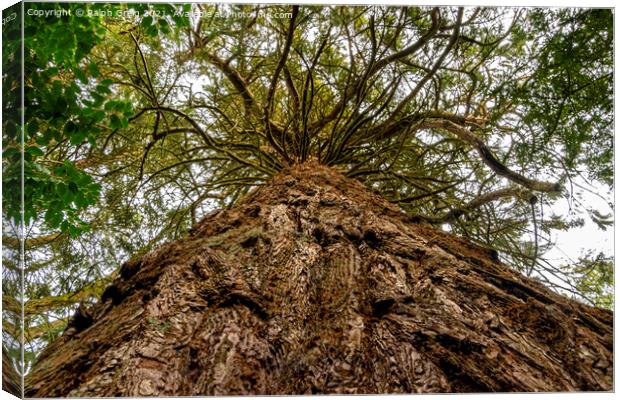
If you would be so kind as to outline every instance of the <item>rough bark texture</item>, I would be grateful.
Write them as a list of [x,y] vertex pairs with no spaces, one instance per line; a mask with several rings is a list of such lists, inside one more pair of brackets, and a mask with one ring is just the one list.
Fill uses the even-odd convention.
[[20,398],[22,394],[21,385],[21,377],[14,367],[11,359],[8,355],[8,351],[2,346],[2,390]]
[[80,310],[64,335],[48,347],[26,379],[26,396],[121,396],[265,394],[612,390],[612,313],[571,301],[520,275],[498,262],[496,253],[430,227],[409,221],[397,208],[353,180],[318,164],[306,163],[282,172],[268,185],[251,193],[236,207],[210,214],[184,238],[122,265],[120,275],[93,310]]

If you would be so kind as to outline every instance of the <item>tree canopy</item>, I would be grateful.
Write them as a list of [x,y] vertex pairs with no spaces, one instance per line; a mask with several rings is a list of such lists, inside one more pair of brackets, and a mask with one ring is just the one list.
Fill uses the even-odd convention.
[[[611,10],[601,9],[253,5],[79,4],[27,3],[31,10],[70,10],[62,16],[25,15],[24,219],[26,236],[25,291],[26,337],[30,358],[62,331],[76,303],[96,300],[122,261],[181,235],[213,208],[227,207],[289,165],[314,160],[339,169],[397,205],[414,220],[435,225],[497,251],[504,263],[557,289],[591,303],[609,307],[614,273],[610,256],[596,252],[574,265],[553,265],[544,256],[553,245],[552,232],[580,226],[588,217],[603,229],[612,224],[610,216],[579,201],[579,194],[613,188],[613,19]],[[19,126],[6,120],[3,129],[3,186],[19,187],[21,146]],[[3,217],[19,223],[20,191],[4,189]],[[20,48],[19,37],[14,35],[2,49],[5,61]],[[4,84],[4,107],[18,99],[18,86]],[[4,280],[18,275],[17,260],[4,259]],[[568,202],[573,210],[570,218],[553,213],[557,202]],[[17,308],[17,294],[4,293],[5,308]],[[3,236],[4,246],[16,245],[17,240]],[[18,328],[4,325],[5,336]]]

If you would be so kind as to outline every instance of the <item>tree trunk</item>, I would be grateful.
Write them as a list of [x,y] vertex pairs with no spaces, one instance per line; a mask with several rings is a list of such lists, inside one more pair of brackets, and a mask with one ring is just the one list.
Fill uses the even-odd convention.
[[8,351],[3,344],[2,349],[2,390],[3,390],[15,396],[20,397],[22,396],[21,383],[21,375],[17,371],[14,366],[11,357],[8,355]]
[[92,310],[79,310],[64,335],[46,349],[26,379],[26,396],[168,396],[250,394],[373,393],[611,390],[613,370],[612,313],[567,299],[500,264],[495,251],[481,247],[444,232],[414,222],[387,201],[334,170],[313,162],[290,168],[247,196],[238,206],[208,215],[184,238],[124,264],[117,279]]

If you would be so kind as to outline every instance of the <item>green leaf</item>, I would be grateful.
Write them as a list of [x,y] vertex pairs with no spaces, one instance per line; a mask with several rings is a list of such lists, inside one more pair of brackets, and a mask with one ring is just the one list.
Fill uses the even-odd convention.
[[43,156],[45,153],[38,147],[34,146],[30,146],[26,148],[26,152],[34,156]]
[[79,68],[74,68],[73,71],[76,76],[79,80],[81,82],[84,84],[87,84],[88,82],[88,78],[84,72]]
[[96,137],[93,135],[89,135],[87,138],[88,141],[91,146],[95,147],[97,144]]
[[114,129],[118,129],[122,127],[123,127],[123,125],[120,119],[116,114],[112,114],[110,117],[110,128]]
[[5,158],[10,158],[19,155],[21,155],[21,151],[19,149],[12,147],[7,147],[3,152],[2,157]]
[[99,70],[96,62],[92,62],[88,65],[88,69],[92,77],[96,78],[100,75],[100,71]]
[[38,132],[39,126],[38,122],[36,120],[32,120],[27,123],[26,131],[29,136],[33,136]]
[[100,84],[101,85],[97,85],[96,90],[98,93],[107,94],[111,94],[112,92],[109,88],[108,86]]
[[80,131],[79,131],[72,134],[69,139],[70,139],[70,143],[73,145],[78,145],[82,143],[86,137],[84,133]]
[[79,189],[76,183],[74,182],[69,182],[68,186],[69,192],[73,194],[77,194],[79,191]]
[[114,100],[109,100],[111,101],[106,102],[104,106],[104,110],[107,111],[115,110],[117,106],[118,102]]
[[78,127],[76,123],[72,121],[68,121],[65,125],[63,131],[65,135],[70,136],[74,135],[78,130]]
[[93,119],[98,122],[103,121],[106,116],[105,112],[100,110],[93,113],[92,116]]

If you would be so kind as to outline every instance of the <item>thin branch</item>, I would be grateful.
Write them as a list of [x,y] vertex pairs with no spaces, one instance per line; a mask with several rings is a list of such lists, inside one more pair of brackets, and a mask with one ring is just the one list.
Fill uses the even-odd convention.
[[264,117],[268,141],[277,151],[281,153],[286,160],[289,161],[289,157],[285,149],[275,143],[270,122],[270,117],[273,107],[273,97],[275,93],[280,73],[285,65],[291,47],[295,29],[295,21],[299,10],[299,6],[293,6],[292,14],[286,39],[282,53],[273,75],[267,96],[266,105],[264,108]]
[[529,192],[525,189],[518,187],[511,187],[497,190],[484,194],[473,199],[462,207],[453,209],[440,216],[428,217],[430,216],[417,215],[410,217],[413,221],[421,222],[425,222],[433,224],[440,224],[450,222],[456,220],[461,216],[474,210],[486,204],[505,198],[517,197],[518,198],[527,196]]
[[415,87],[396,108],[392,114],[392,118],[399,115],[407,104],[415,97],[424,86],[435,74],[441,66],[444,60],[455,44],[460,35],[460,28],[464,9],[460,6],[457,16],[457,20],[451,37],[446,47],[431,69],[418,83]]
[[349,90],[345,90],[341,99],[334,107],[331,112],[321,119],[317,121],[310,126],[310,130],[314,132],[320,131],[324,126],[338,117],[344,109],[347,103],[352,97],[352,95],[356,92],[373,76],[386,66],[391,63],[411,55],[420,49],[436,34],[440,25],[439,8],[434,8],[431,13],[432,24],[428,31],[417,41],[413,44],[402,50],[374,63],[368,74],[365,74],[365,79],[360,79],[349,87]]

